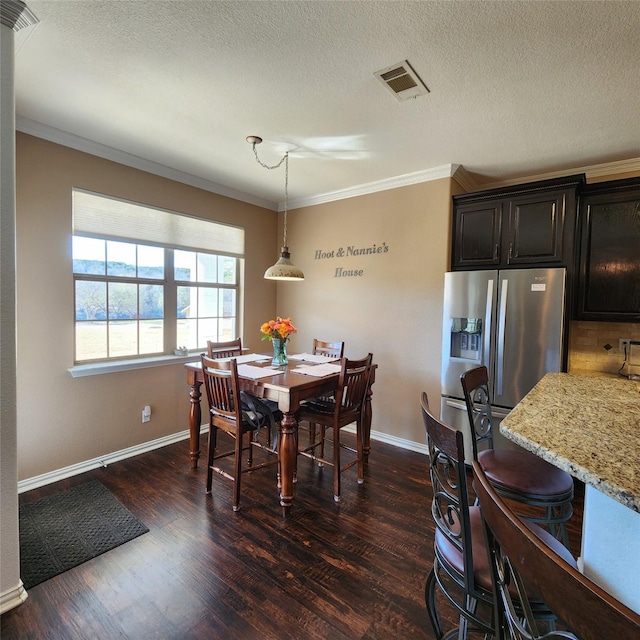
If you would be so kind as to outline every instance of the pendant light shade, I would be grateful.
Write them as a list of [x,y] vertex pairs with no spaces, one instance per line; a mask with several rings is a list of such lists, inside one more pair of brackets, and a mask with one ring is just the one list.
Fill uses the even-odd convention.
[[288,203],[288,151],[283,157],[278,164],[271,166],[266,165],[259,159],[256,149],[256,145],[261,143],[263,139],[258,136],[247,136],[246,140],[252,145],[253,151],[257,162],[263,167],[270,170],[275,169],[281,166],[284,161],[285,165],[285,189],[284,212],[284,237],[280,257],[277,262],[266,270],[264,276],[265,279],[280,281],[300,281],[304,280],[304,275],[301,269],[295,266],[291,263],[289,249],[287,245],[287,225]]
[[264,276],[265,279],[285,281],[297,281],[304,280],[304,275],[302,271],[291,263],[290,258],[290,254],[286,246],[281,249],[281,255],[277,262],[266,270]]

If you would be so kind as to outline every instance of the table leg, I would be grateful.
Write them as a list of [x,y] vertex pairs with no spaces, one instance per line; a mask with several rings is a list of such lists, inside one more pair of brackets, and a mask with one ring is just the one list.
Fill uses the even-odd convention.
[[362,427],[363,425],[362,433],[364,460],[367,463],[371,447],[370,442],[370,437],[372,418],[372,405],[371,401],[372,393],[371,385],[368,386],[363,407]]
[[198,461],[200,454],[200,437],[201,415],[201,407],[200,405],[201,393],[200,389],[202,382],[195,379],[190,386],[190,391],[189,395],[190,401],[189,424],[190,438],[190,468],[196,469],[198,465]]
[[280,469],[280,501],[283,511],[283,517],[289,514],[294,495],[294,480],[296,464],[297,450],[296,438],[297,422],[295,414],[290,412],[284,412],[280,427],[279,447]]

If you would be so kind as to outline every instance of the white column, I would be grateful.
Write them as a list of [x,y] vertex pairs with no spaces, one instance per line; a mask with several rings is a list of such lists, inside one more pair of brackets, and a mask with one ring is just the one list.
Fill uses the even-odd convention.
[[20,576],[18,516],[16,382],[16,301],[15,170],[14,46],[14,31],[38,21],[20,0],[0,0],[0,443],[0,567],[0,614],[19,605],[27,598]]

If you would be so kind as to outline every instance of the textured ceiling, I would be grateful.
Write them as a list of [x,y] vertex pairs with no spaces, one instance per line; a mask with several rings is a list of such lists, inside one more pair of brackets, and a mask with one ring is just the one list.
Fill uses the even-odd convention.
[[[258,166],[244,137],[255,133],[266,140],[258,149],[263,161],[273,165],[284,151],[290,150],[290,200],[299,201],[387,179],[423,172],[451,164],[462,165],[478,185],[640,157],[640,2],[556,1],[418,1],[299,1],[26,0],[41,23],[16,35],[16,108],[19,130],[52,133],[79,149],[89,141],[114,149],[129,161],[133,156],[190,175],[213,189],[271,203],[283,200],[284,175]],[[407,59],[431,91],[426,95],[401,103],[373,76],[374,72]]]

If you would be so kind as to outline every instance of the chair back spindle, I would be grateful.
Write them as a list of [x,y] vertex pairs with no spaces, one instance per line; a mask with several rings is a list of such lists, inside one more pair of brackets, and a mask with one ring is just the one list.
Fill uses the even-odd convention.
[[231,341],[221,342],[207,341],[207,353],[208,357],[213,359],[224,358],[229,358],[242,355],[242,338],[238,338]]
[[313,348],[312,353],[315,355],[323,355],[340,359],[344,356],[344,342],[327,342],[314,339],[313,342]]

